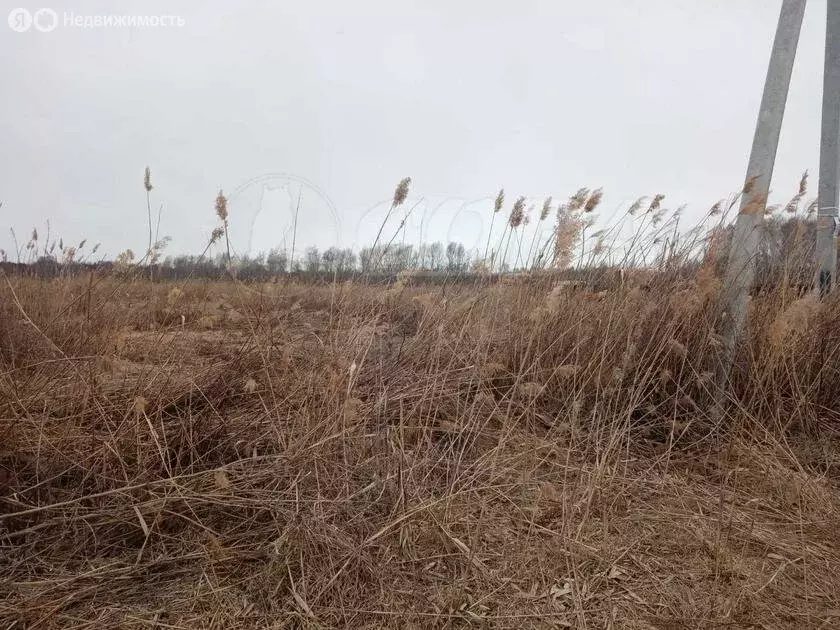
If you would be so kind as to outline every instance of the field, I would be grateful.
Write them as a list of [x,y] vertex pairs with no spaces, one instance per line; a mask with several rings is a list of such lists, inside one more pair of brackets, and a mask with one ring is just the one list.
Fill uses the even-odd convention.
[[0,628],[630,628],[638,630],[693,628],[840,628],[840,387],[840,299],[801,297],[779,284],[752,298],[750,326],[725,393],[724,413],[713,413],[720,281],[703,266],[694,278],[662,277],[643,283],[630,279],[594,289],[526,276],[495,283],[422,285],[405,276],[387,287],[351,282],[148,281],[141,273],[102,272],[50,279],[0,275]]

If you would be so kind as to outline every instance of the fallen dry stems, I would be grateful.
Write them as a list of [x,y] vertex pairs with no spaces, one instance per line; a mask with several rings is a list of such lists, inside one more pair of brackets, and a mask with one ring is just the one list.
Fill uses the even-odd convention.
[[840,364],[836,301],[795,307],[783,286],[754,298],[752,323],[731,386],[727,422],[714,425],[705,414],[715,356],[715,311],[719,285],[702,275],[667,273],[580,286],[524,278],[488,286],[399,287],[279,285],[247,286],[231,282],[154,283],[138,278],[8,278],[0,316],[0,621],[25,627],[497,627],[830,627],[840,620],[840,595],[833,568],[840,559],[836,529],[840,467],[836,381]]

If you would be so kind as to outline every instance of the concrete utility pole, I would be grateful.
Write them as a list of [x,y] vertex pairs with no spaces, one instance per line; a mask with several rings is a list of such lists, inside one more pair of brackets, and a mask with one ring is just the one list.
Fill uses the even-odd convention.
[[838,178],[840,178],[840,0],[828,0],[823,92],[818,203],[818,218],[816,252],[819,265],[815,281],[815,287],[823,297],[834,287],[837,261],[837,251],[835,241],[836,220],[838,209]]
[[[743,195],[732,241],[724,285],[724,313],[721,331],[723,349],[717,377],[718,391],[723,392],[734,361],[736,344],[746,322],[750,291],[754,281],[756,256],[781,128],[805,7],[807,0],[783,0],[780,16],[773,46],[747,171]],[[828,0],[830,13],[837,10],[837,0]]]

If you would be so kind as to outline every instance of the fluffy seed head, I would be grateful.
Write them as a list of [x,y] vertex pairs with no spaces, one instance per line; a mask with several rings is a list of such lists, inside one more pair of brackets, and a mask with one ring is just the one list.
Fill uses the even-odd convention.
[[649,206],[647,211],[648,213],[655,212],[661,208],[661,204],[665,197],[665,194],[656,194],[652,200]]
[[766,194],[758,194],[753,196],[741,210],[742,214],[750,215],[763,214],[765,209],[767,198]]
[[509,218],[509,223],[511,227],[516,228],[522,224],[524,218],[525,202],[525,197],[523,196],[517,199],[514,205]]
[[393,206],[397,207],[403,204],[406,200],[411,182],[411,178],[406,176],[398,185],[395,191],[393,199]]
[[545,220],[548,216],[551,210],[552,197],[550,196],[545,199],[540,215],[540,221]]
[[130,263],[134,260],[135,256],[134,252],[130,249],[127,249],[122,252],[116,257],[115,262],[119,265],[126,265]]
[[590,192],[588,188],[580,188],[575,194],[571,196],[567,207],[569,211],[573,212],[582,209],[587,202]]
[[224,195],[222,190],[220,189],[215,202],[215,210],[218,217],[221,221],[226,222],[228,218],[227,203],[227,199]]
[[802,198],[802,194],[800,193],[791,198],[785,206],[785,212],[788,214],[796,214],[798,211],[800,202]]
[[603,188],[598,188],[591,193],[584,206],[584,213],[590,213],[595,210],[601,201],[603,194]]
[[635,200],[626,213],[631,216],[635,216],[635,213],[639,210],[646,199],[644,196],[642,196]]
[[153,187],[151,183],[151,178],[150,169],[148,166],[145,168],[144,181],[144,187],[147,192],[151,191]]
[[504,202],[505,194],[503,188],[499,190],[499,191],[494,204],[494,212],[498,213],[502,209]]
[[579,216],[564,211],[564,207],[558,208],[558,219],[556,230],[554,248],[554,265],[558,268],[565,268],[572,264],[573,258],[573,253],[579,240],[581,231],[583,228],[583,222]]

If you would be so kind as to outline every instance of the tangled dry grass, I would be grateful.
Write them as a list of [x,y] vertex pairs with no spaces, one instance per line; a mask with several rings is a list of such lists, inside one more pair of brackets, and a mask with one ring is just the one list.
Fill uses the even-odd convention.
[[839,534],[840,307],[837,297],[815,303],[778,287],[753,299],[751,324],[730,385],[725,418],[708,416],[717,339],[714,315],[719,284],[707,269],[692,280],[663,277],[646,288],[630,282],[597,291],[540,280],[483,286],[379,287],[351,284],[156,283],[107,275],[49,280],[3,277],[0,320],[0,628],[636,628],[830,628],[840,626]]

